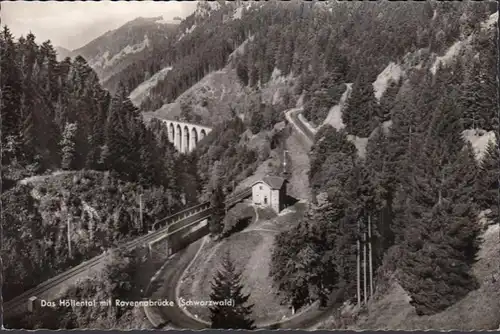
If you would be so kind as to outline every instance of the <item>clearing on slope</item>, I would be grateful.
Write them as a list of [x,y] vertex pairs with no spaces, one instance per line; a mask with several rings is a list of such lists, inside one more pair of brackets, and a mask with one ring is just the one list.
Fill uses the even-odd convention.
[[480,162],[485,152],[488,145],[489,141],[495,141],[495,134],[493,130],[488,132],[480,129],[473,130],[475,129],[469,129],[462,132],[463,137],[472,144],[472,146],[476,155],[476,159]]
[[[188,270],[185,277],[181,282],[179,296],[187,300],[208,300],[211,289],[210,283],[214,274],[219,267],[218,263],[226,250],[230,250],[231,255],[239,269],[243,271],[242,280],[245,288],[244,293],[251,293],[250,302],[255,304],[254,309],[254,317],[258,326],[268,325],[281,320],[292,315],[291,310],[285,305],[281,305],[279,298],[276,294],[269,273],[269,265],[272,252],[274,236],[280,231],[288,229],[301,219],[306,207],[303,202],[299,202],[278,216],[272,214],[269,219],[266,214],[259,210],[259,220],[250,224],[246,229],[231,236],[217,243],[213,241],[206,243],[199,256]],[[207,307],[187,307],[188,311],[204,320],[208,320],[209,314]]]
[[400,79],[404,72],[400,65],[392,62],[377,76],[377,79],[373,82],[374,94],[377,100],[381,100],[380,99],[387,88],[389,82],[392,80],[397,82]]
[[201,80],[190,88],[177,98],[174,102],[163,105],[159,110],[142,113],[147,117],[154,117],[166,119],[180,119],[182,112],[181,105],[185,104],[191,107],[192,113],[199,115],[205,125],[212,125],[232,118],[232,112],[231,108],[234,102],[243,100],[244,94],[244,90],[237,77],[235,70],[225,68],[225,69],[208,74]]

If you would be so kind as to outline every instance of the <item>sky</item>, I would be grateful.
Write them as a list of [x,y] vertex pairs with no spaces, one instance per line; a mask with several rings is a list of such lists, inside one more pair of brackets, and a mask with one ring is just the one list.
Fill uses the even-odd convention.
[[116,28],[138,17],[152,17],[163,16],[168,22],[177,16],[183,18],[191,14],[196,8],[196,1],[188,2],[171,1],[167,2],[158,2],[149,0],[128,2],[122,1],[113,2],[108,0],[96,2],[90,1],[83,2],[49,1],[45,2],[31,1],[10,1],[1,3],[1,25],[7,25],[16,38],[26,34],[31,31],[36,36],[36,40],[40,43],[49,39],[54,46],[60,46],[72,50],[79,48],[108,31]]

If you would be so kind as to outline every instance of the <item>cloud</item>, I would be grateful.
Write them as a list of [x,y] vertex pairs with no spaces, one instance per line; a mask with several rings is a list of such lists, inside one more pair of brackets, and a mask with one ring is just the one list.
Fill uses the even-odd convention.
[[196,7],[196,1],[190,2],[159,2],[147,0],[148,1],[114,2],[110,1],[90,2],[62,2],[50,1],[44,2],[32,1],[23,1],[1,2],[2,25],[7,25],[17,38],[31,31],[35,34],[38,42],[50,39],[54,45],[72,49],[79,48],[107,31],[115,29],[129,21],[139,17],[151,17],[162,16],[167,20],[172,20],[175,16],[185,17],[192,13]]

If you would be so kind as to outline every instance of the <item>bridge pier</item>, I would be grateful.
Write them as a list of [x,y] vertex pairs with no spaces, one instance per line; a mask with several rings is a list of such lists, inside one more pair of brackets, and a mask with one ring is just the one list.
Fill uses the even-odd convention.
[[186,125],[183,130],[183,147],[182,152],[185,153],[189,153],[190,151],[190,132],[188,126]]
[[172,249],[167,241],[166,246],[166,253],[169,258],[172,254]]
[[204,138],[208,134],[213,130],[210,127],[194,124],[183,122],[162,119],[163,122],[166,123],[167,129],[168,139],[180,153],[188,153],[194,150],[198,142]]
[[196,129],[193,128],[191,131],[190,138],[190,151],[191,151],[196,147],[198,140],[198,134],[196,130]]

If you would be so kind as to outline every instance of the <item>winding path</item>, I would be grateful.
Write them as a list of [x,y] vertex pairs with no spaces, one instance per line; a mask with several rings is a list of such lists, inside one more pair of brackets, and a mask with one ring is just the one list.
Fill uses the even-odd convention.
[[[197,318],[177,303],[177,298],[181,281],[202,250],[206,239],[205,238],[192,244],[184,250],[176,254],[173,258],[169,260],[169,264],[161,274],[161,280],[164,282],[162,287],[153,293],[151,299],[160,298],[174,301],[174,307],[160,307],[156,309],[160,313],[164,320],[162,323],[168,322],[170,326],[179,329],[188,329],[197,330],[209,328],[210,326],[209,322]],[[277,323],[260,324],[259,328],[264,329],[308,329],[320,321],[324,320],[330,313],[325,309],[320,309],[317,302],[297,313],[293,316]],[[302,108],[296,108],[285,111],[286,118],[303,137],[303,143],[308,149],[314,143],[314,134],[299,120],[298,115],[302,110]],[[279,231],[263,228],[256,227],[242,230],[240,233],[255,231],[259,231],[275,233],[279,233]],[[256,209],[256,218],[255,222],[258,222],[259,217]]]
[[[181,281],[198,256],[202,253],[204,245],[208,237],[206,237],[194,243],[184,250],[174,255],[168,262],[168,264],[160,275],[159,281],[163,282],[162,286],[152,294],[151,299],[165,299],[174,301],[174,307],[157,307],[154,312],[145,309],[146,313],[150,312],[156,314],[156,318],[154,323],[155,327],[160,327],[167,323],[172,327],[178,329],[186,329],[197,330],[210,328],[210,322],[196,317],[177,303]],[[318,303],[314,303],[300,311],[293,316],[276,323],[261,323],[257,324],[259,329],[308,329],[325,319],[330,313],[325,313],[326,309],[318,309]],[[280,233],[276,230],[254,227],[239,232],[244,233],[255,231],[259,231],[275,233]]]
[[304,145],[305,143],[307,148],[310,148],[314,141],[315,134],[310,131],[307,126],[302,123],[298,117],[298,113],[302,112],[303,108],[295,108],[285,111],[285,117],[303,137],[305,140]]
[[[177,253],[169,260],[169,264],[161,274],[160,280],[164,283],[149,297],[153,300],[158,299],[166,299],[170,301],[174,301],[174,306],[160,307],[156,307],[156,313],[163,318],[162,325],[166,323],[175,328],[180,329],[190,329],[197,330],[209,328],[209,325],[192,318],[186,314],[178,304],[176,296],[177,285],[183,275],[197,255],[203,245],[203,238],[189,245],[186,249]],[[156,326],[157,324],[152,324]]]

